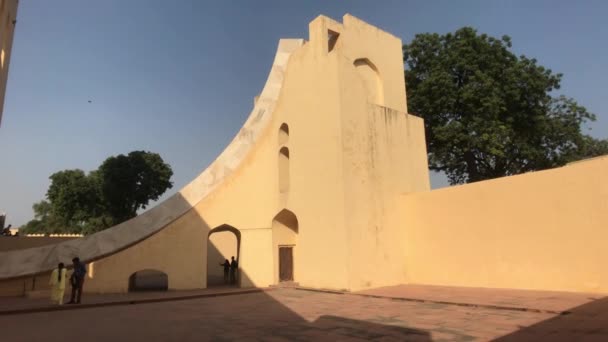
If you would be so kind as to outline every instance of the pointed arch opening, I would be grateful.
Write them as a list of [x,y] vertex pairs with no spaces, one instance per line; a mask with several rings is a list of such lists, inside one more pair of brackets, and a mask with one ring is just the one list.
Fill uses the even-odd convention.
[[289,139],[289,126],[285,123],[284,123],[280,126],[279,133],[279,140],[278,138],[279,146],[281,146],[287,144]]
[[273,245],[274,265],[275,283],[284,282],[291,282],[297,279],[296,269],[297,253],[296,249],[299,230],[299,223],[296,215],[291,211],[287,209],[283,209],[273,218],[272,225]]
[[[207,287],[224,286],[240,286],[239,266],[240,258],[241,234],[239,230],[232,226],[225,224],[212,229],[209,233],[207,239]],[[232,256],[237,264],[237,268],[233,270],[231,267],[227,268],[223,265],[227,260],[230,265],[232,262]]]
[[363,81],[365,87],[368,94],[368,100],[372,103],[380,105],[384,105],[384,96],[383,85],[381,77],[377,67],[367,58],[359,58],[354,61],[354,65],[356,69],[358,74]]

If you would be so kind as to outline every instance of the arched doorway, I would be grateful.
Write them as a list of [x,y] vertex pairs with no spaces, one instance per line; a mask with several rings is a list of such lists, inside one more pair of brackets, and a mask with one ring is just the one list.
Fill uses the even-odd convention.
[[235,275],[236,278],[234,282],[231,281],[230,276],[225,280],[224,268],[221,264],[226,260],[230,261],[233,256],[238,264],[240,260],[240,252],[241,234],[239,230],[229,225],[224,224],[213,229],[209,232],[207,240],[207,287],[224,286],[240,286],[240,279],[238,270]]
[[273,246],[275,283],[284,282],[291,282],[296,280],[296,267],[297,253],[296,248],[299,229],[299,224],[296,215],[288,209],[282,209],[273,219],[272,224]]
[[129,292],[146,291],[168,291],[168,278],[167,274],[161,271],[156,270],[152,269],[144,269],[146,270],[141,270],[134,273],[129,277]]

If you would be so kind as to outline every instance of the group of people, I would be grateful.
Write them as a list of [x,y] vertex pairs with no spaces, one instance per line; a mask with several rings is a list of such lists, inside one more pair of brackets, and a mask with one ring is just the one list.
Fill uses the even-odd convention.
[[[80,304],[85,277],[87,272],[86,267],[77,256],[72,260],[73,266],[73,271],[70,277],[70,284],[72,289],[71,294],[71,300],[66,304]],[[63,304],[65,290],[67,277],[67,269],[63,263],[59,263],[57,268],[53,270],[49,282],[52,287],[51,296],[51,301],[59,305]]]
[[236,284],[236,279],[237,279],[236,275],[238,267],[238,262],[236,261],[234,256],[231,257],[231,262],[227,259],[222,263],[220,263],[220,266],[223,266],[224,274],[224,283],[227,284]]

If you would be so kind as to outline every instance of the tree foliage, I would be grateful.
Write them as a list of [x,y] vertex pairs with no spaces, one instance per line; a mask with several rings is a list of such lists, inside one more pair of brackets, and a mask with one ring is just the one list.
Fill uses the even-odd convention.
[[81,170],[66,170],[57,172],[50,176],[51,183],[46,195],[48,201],[42,201],[33,205],[35,218],[22,228],[24,233],[92,233],[118,224],[136,216],[139,209],[145,209],[151,200],[156,200],[168,189],[172,187],[171,177],[173,173],[171,168],[158,154],[144,151],[134,151],[126,155],[120,155],[107,158],[98,169],[87,174]]
[[561,75],[537,64],[537,60],[513,54],[510,50],[512,41],[506,35],[500,39],[477,33],[474,29],[466,27],[445,35],[431,34],[417,34],[412,42],[404,46],[404,60],[406,64],[406,80],[409,111],[424,118],[430,169],[445,172],[451,184],[471,182],[559,166],[572,161],[608,153],[608,141],[595,139],[581,132],[581,124],[595,120],[595,116],[573,100],[564,96],[552,96],[555,90],[560,88]]
[[72,228],[62,224],[58,218],[54,215],[52,206],[47,200],[42,200],[42,201],[35,203],[32,207],[35,214],[33,219],[19,229],[21,234],[34,233],[42,233],[46,234],[57,233],[69,233],[74,232]]
[[140,208],[145,209],[150,200],[156,200],[168,189],[172,187],[170,179],[173,173],[169,165],[164,163],[161,157],[157,154],[140,151],[135,151],[126,156],[122,155],[108,158],[99,168],[99,172],[101,196],[106,204],[106,210],[115,221],[123,221],[134,217]]
[[80,170],[65,170],[55,173],[50,176],[51,184],[47,192],[47,197],[50,202],[56,219],[63,225],[67,227],[78,226],[83,225],[91,216],[97,216],[101,209],[100,207],[101,203],[99,193],[97,190],[97,181],[94,174],[86,175],[84,171]]

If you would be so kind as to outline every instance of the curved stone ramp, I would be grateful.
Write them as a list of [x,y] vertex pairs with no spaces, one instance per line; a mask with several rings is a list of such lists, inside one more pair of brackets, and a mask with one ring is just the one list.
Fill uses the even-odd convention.
[[280,39],[272,67],[262,92],[258,98],[250,115],[236,136],[216,160],[195,179],[171,197],[142,214],[130,220],[100,232],[82,238],[42,247],[0,253],[0,279],[8,279],[28,276],[50,271],[60,262],[70,262],[73,257],[78,256],[85,262],[94,261],[121,251],[153,235],[184,214],[218,187],[245,159],[269,124],[283,84],[284,73],[291,53],[304,44],[304,39]]

